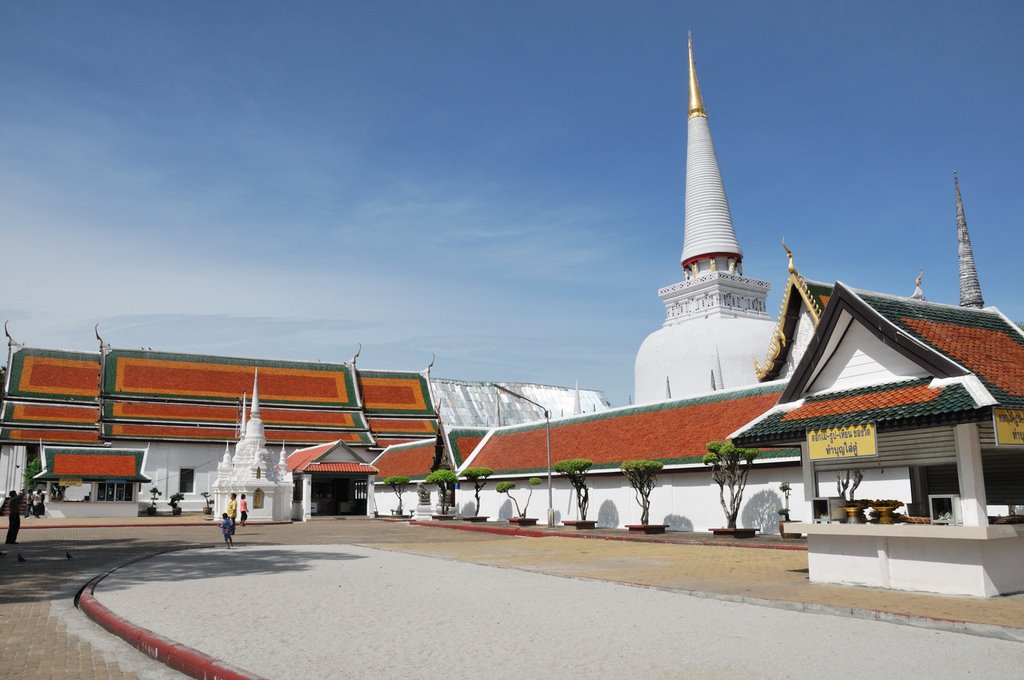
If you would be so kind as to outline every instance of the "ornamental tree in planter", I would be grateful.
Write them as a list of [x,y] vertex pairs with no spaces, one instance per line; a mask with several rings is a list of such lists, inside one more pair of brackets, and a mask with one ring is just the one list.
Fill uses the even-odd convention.
[[[736,524],[748,475],[754,460],[759,454],[759,450],[755,448],[740,448],[727,441],[713,441],[706,444],[708,451],[703,458],[703,464],[711,466],[713,479],[720,488],[720,501],[729,530],[736,530]],[[727,485],[729,492],[728,504],[724,492]]]
[[212,515],[212,510],[214,502],[211,497],[210,492],[206,491],[199,494],[203,496],[205,502],[205,506],[203,508],[203,515]]
[[509,519],[510,523],[514,523],[522,525],[529,525],[536,524],[536,519],[526,517],[529,502],[532,497],[533,488],[542,484],[542,479],[538,477],[532,477],[527,480],[529,487],[528,497],[521,509],[515,497],[510,493],[512,489],[516,488],[516,483],[509,481],[498,482],[496,486],[496,492],[506,494],[515,505],[517,517]]
[[622,463],[620,468],[634,490],[636,499],[641,509],[641,525],[645,526],[649,525],[650,494],[657,483],[657,477],[663,466],[661,462],[649,460],[630,460]]
[[469,467],[463,471],[462,476],[473,483],[474,487],[475,505],[474,515],[479,517],[480,511],[480,503],[479,492],[486,486],[487,480],[494,472],[491,468],[485,467]]
[[177,492],[169,497],[168,503],[172,509],[172,515],[178,516],[182,514],[182,509],[178,505],[185,497],[183,493]]
[[155,516],[157,512],[156,505],[157,498],[162,495],[162,494],[159,488],[154,486],[150,489],[151,499],[151,505],[147,509],[147,515],[151,516]]
[[429,474],[424,481],[428,484],[436,484],[439,489],[439,501],[441,508],[441,515],[447,515],[451,507],[451,502],[453,494],[454,486],[457,481],[457,475],[453,471],[445,469],[439,469]]
[[575,490],[578,512],[580,522],[586,522],[586,515],[589,503],[589,491],[586,481],[586,475],[594,463],[590,460],[582,458],[573,458],[556,462],[553,469],[557,472],[566,476]]
[[403,499],[402,495],[407,487],[411,482],[410,478],[406,476],[391,475],[381,480],[381,484],[390,486],[396,495],[398,500],[398,508],[392,513],[399,516],[403,516]]

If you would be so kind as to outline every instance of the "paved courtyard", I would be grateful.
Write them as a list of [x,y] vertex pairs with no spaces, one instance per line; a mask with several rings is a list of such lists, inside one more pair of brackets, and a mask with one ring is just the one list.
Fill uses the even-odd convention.
[[[156,526],[143,518],[131,527],[28,528],[0,563],[0,624],[4,625],[3,676],[70,678],[178,677],[86,620],[71,604],[75,591],[93,576],[141,557],[185,547],[119,569],[96,588],[97,600],[136,623],[266,677],[502,677],[525,664],[533,677],[614,677],[641,672],[646,677],[671,677],[685,666],[688,677],[821,677],[852,669],[908,677],[930,665],[933,677],[1013,677],[1024,664],[1024,644],[986,636],[1024,637],[1024,596],[978,600],[808,584],[805,553],[800,551],[561,538],[525,538],[361,519],[325,520],[293,525],[252,526],[239,530],[237,550],[226,551],[213,524]],[[918,628],[877,622],[878,617],[926,624]],[[941,627],[969,629],[974,635],[943,632]]]

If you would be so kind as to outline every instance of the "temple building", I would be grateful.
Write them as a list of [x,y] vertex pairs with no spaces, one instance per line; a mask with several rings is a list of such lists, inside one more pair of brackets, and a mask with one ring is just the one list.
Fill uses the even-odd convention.
[[664,325],[645,339],[638,352],[635,364],[635,399],[638,404],[703,393],[711,389],[734,388],[756,384],[755,359],[762,355],[773,330],[773,323],[766,311],[766,297],[771,284],[742,275],[743,252],[736,236],[695,68],[691,41],[689,47],[689,104],[686,173],[684,241],[682,255],[683,281],[660,289],[658,293],[667,310]]
[[[433,379],[428,371],[371,370],[357,367],[356,362],[330,363],[270,360],[112,348],[100,339],[100,352],[78,352],[27,347],[9,337],[9,350],[0,403],[0,472],[8,489],[22,488],[21,472],[29,460],[59,461],[64,473],[48,467],[40,481],[49,483],[63,505],[50,504],[47,511],[96,516],[98,502],[137,503],[137,511],[150,503],[149,488],[159,488],[164,503],[171,494],[183,493],[182,509],[196,511],[207,505],[202,492],[214,492],[227,445],[236,448],[226,461],[232,465],[242,447],[245,461],[261,451],[266,465],[249,465],[266,479],[285,453],[330,442],[358,464],[344,468],[308,462],[303,471],[284,467],[295,479],[294,516],[315,508],[324,514],[365,513],[370,468],[367,464],[389,445],[423,441],[434,443],[441,421],[452,426],[521,423],[538,418],[542,409],[518,403],[489,383]],[[579,401],[587,413],[607,409],[609,403],[599,391],[513,383],[499,383],[527,393],[557,415]],[[117,464],[105,447],[145,452],[131,459],[142,467]],[[246,410],[245,394],[252,399],[254,372],[259,374],[258,410]],[[222,487],[241,493],[246,481],[236,475]],[[247,445],[247,428],[257,414],[260,425]],[[52,447],[63,455],[55,459],[43,455]],[[303,491],[318,495],[315,503],[301,495]],[[132,513],[126,505],[117,513]]]

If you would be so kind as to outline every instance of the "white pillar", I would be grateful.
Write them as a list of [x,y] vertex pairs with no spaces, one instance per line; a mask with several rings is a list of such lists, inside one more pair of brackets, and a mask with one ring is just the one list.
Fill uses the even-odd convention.
[[812,461],[810,460],[806,440],[800,444],[801,465],[803,482],[804,510],[801,516],[801,520],[807,522],[813,522],[815,518],[813,510],[813,499],[818,496],[816,476]]
[[988,524],[987,513],[987,498],[984,481],[980,442],[977,425],[973,422],[955,426],[955,436],[957,463],[963,522],[965,526],[980,526]]
[[304,474],[302,480],[302,518],[304,522],[312,517],[311,509],[311,481],[312,479],[310,474]]

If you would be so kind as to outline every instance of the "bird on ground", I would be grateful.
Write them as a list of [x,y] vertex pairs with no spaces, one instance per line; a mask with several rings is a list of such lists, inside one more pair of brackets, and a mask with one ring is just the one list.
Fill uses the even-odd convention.
[[6,553],[4,552],[0,552],[0,558],[6,557]]
[[69,560],[73,559],[72,554],[71,556],[70,552],[66,551],[65,556],[67,557],[65,558]]
[[17,558],[18,562],[25,562],[27,561],[20,552],[19,554],[18,552]]

